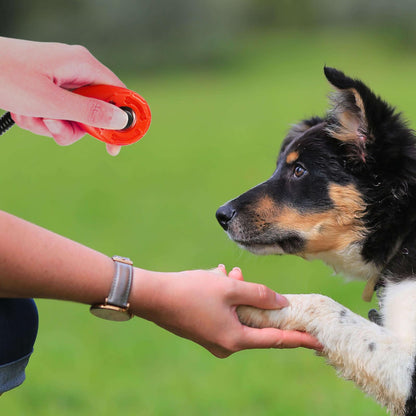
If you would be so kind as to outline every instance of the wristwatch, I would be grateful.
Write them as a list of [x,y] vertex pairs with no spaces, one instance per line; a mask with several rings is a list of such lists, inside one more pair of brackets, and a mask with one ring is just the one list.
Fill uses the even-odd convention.
[[113,256],[112,258],[115,266],[115,270],[112,285],[108,296],[103,303],[90,306],[90,312],[97,317],[108,320],[117,321],[126,321],[132,318],[133,316],[129,309],[130,305],[128,301],[132,285],[133,277],[133,263],[129,258],[118,256]]

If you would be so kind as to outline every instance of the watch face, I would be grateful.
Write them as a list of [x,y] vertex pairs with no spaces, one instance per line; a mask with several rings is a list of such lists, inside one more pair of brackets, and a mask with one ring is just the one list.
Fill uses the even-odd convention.
[[132,260],[126,257],[118,256],[114,256],[112,257],[113,261],[117,261],[123,263],[131,265],[133,265],[133,264]]
[[100,318],[113,321],[126,321],[132,318],[134,316],[126,309],[111,305],[99,304],[101,305],[94,305],[90,307],[90,312],[94,315]]

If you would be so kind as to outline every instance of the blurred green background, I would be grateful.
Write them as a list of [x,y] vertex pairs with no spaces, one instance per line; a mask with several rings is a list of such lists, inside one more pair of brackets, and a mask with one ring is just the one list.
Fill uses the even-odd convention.
[[[216,223],[214,215],[218,206],[271,175],[279,146],[290,124],[302,118],[325,112],[329,87],[322,74],[324,64],[336,67],[367,82],[377,93],[400,109],[411,120],[416,120],[416,105],[414,96],[416,57],[414,23],[416,4],[410,1],[329,1],[193,0],[115,1],[93,0],[69,1],[0,1],[3,20],[0,34],[36,40],[85,44],[101,61],[117,72],[128,86],[148,99],[153,115],[151,130],[138,144],[125,148],[116,159],[107,155],[102,144],[89,136],[67,148],[57,146],[52,140],[32,135],[15,127],[1,139],[1,208],[110,255],[120,254],[134,258],[136,265],[153,270],[168,271],[213,267],[222,262],[229,268],[239,264],[247,280],[265,283],[281,293],[319,292],[330,296],[365,316],[370,306],[361,301],[362,282],[345,283],[320,262],[309,263],[294,257],[256,257],[237,248]],[[177,337],[140,318],[121,325],[101,321],[89,315],[87,306],[40,299],[40,331],[24,385],[0,398],[0,414],[15,415],[231,415],[382,415],[386,412],[351,384],[336,377],[334,370],[308,350],[284,350],[243,351],[223,361],[215,358],[198,346]]]

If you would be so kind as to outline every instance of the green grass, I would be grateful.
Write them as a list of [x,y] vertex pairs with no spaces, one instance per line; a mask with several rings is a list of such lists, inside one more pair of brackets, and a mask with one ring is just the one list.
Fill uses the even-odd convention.
[[[415,58],[413,53],[379,36],[340,30],[334,32],[301,34],[287,33],[248,37],[235,46],[236,59],[217,71],[190,71],[129,78],[127,84],[148,99],[153,113],[152,126],[147,136],[135,145],[123,150],[117,159],[107,156],[101,143],[89,137],[68,148],[58,147],[50,140],[28,134],[16,128],[1,138],[1,208],[106,253],[130,256],[140,267],[166,271],[213,267],[221,262],[230,267],[239,264],[248,280],[263,282],[281,293],[321,292],[328,295],[364,315],[370,307],[359,299],[364,284],[358,282],[346,284],[320,262],[309,263],[293,257],[256,257],[242,251],[226,238],[214,218],[215,209],[227,200],[265,179],[272,173],[280,142],[290,124],[303,117],[325,112],[328,87],[321,70],[324,64],[332,65],[367,81],[376,91],[410,117],[416,116],[413,94]],[[333,370],[308,350],[275,351],[271,350],[241,352],[225,360],[218,360],[196,345],[176,337],[148,322],[138,319],[119,325],[100,321],[89,315],[87,306],[43,300],[38,302],[40,313],[40,330],[34,354],[27,371],[28,378],[22,387],[3,396],[0,403],[1,413],[15,416],[82,415],[92,414],[149,416],[166,415],[310,415],[384,415],[385,411],[350,384],[337,378]]]

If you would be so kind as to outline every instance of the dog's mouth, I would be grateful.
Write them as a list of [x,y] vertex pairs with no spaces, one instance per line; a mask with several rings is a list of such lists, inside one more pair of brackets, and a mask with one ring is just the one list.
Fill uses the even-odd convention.
[[285,252],[281,246],[276,244],[271,245],[267,244],[252,243],[242,242],[235,241],[240,247],[256,255],[281,255],[285,254]]
[[298,254],[302,252],[305,246],[305,241],[303,237],[297,233],[289,233],[284,236],[275,236],[275,238],[269,238],[263,239],[258,237],[256,238],[242,239],[234,238],[231,233],[228,233],[229,237],[242,248],[247,250],[256,255],[267,255]]

